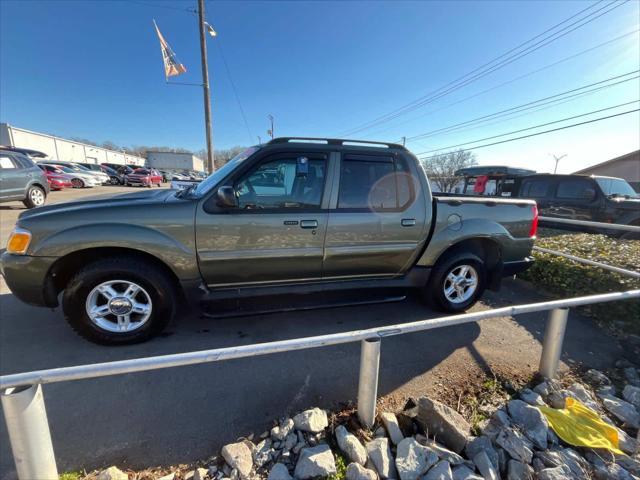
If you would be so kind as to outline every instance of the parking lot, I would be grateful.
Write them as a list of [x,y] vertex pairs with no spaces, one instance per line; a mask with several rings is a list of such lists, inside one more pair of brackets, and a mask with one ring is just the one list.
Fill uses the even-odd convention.
[[[238,434],[261,433],[273,418],[313,405],[335,407],[337,402],[355,399],[359,358],[358,344],[345,345],[181,368],[44,386],[44,390],[59,470],[97,467],[113,463],[135,467],[191,461],[214,454],[223,443],[234,440]],[[67,326],[59,309],[49,310],[27,306],[14,299],[2,279],[0,286],[0,374],[8,373],[288,339],[392,324],[439,316],[412,298],[397,303],[259,315],[212,320],[202,317],[196,310],[180,313],[162,336],[139,346],[101,347],[81,339]],[[490,370],[497,374],[526,377],[537,370],[545,315],[537,313],[514,318],[506,317],[445,329],[387,338],[383,340],[379,392],[383,401],[392,403],[406,396],[445,391],[460,393],[468,380]],[[568,326],[564,362],[585,362],[598,369],[623,355],[621,349],[587,320],[574,314]],[[523,282],[508,279],[500,292],[488,292],[475,310],[543,300],[543,296]],[[125,187],[99,187],[92,190],[70,190],[52,193],[47,204],[136,191]],[[0,478],[12,478],[13,464],[3,421],[0,427]],[[0,205],[2,245],[23,207],[17,203]]]

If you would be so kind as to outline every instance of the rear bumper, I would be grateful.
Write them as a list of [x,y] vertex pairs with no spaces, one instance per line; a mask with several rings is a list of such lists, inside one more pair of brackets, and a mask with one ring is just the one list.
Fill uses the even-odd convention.
[[0,258],[0,270],[10,290],[17,298],[26,303],[37,306],[54,307],[58,305],[57,297],[52,280],[48,273],[52,265],[57,259],[57,257],[34,257],[26,255],[15,255],[4,252]]
[[524,271],[531,267],[534,262],[533,257],[526,257],[525,259],[517,261],[507,262],[503,264],[502,274],[504,277],[511,276]]

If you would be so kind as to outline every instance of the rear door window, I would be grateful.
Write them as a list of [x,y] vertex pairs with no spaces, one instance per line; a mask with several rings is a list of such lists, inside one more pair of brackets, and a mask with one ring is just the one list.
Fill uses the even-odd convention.
[[0,169],[5,170],[16,169],[17,167],[12,158],[6,155],[0,155]]
[[561,180],[558,185],[556,193],[556,197],[559,199],[575,200],[590,201],[594,199],[596,195],[595,187],[591,181],[584,179],[568,179],[566,180]]
[[338,204],[338,209],[396,210],[405,208],[411,201],[413,196],[411,177],[406,164],[392,157],[377,157],[354,155],[344,157],[341,165],[340,182]]
[[551,181],[547,179],[538,179],[534,180],[524,180],[521,190],[521,196],[529,198],[543,198],[548,197],[551,189]]

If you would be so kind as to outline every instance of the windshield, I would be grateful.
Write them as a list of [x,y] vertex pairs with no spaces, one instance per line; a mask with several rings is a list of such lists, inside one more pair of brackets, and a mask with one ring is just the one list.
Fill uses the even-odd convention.
[[640,198],[630,185],[628,184],[626,180],[615,178],[596,178],[595,179],[605,195],[610,196],[620,196],[634,198]]
[[73,169],[69,167],[63,166],[61,166],[60,169],[61,170],[64,172],[68,173],[72,173],[73,174],[77,172]]
[[258,145],[248,148],[237,155],[230,160],[222,167],[211,174],[196,187],[195,192],[195,196],[200,196],[205,194],[209,191],[240,164],[259,149]]

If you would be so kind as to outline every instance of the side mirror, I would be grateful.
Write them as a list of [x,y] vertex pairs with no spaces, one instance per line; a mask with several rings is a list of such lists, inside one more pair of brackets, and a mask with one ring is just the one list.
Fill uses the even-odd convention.
[[238,203],[234,188],[230,186],[223,186],[218,189],[217,194],[217,205],[221,207],[230,208],[238,207]]

